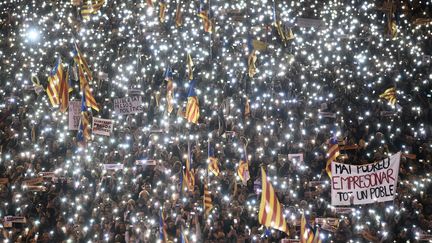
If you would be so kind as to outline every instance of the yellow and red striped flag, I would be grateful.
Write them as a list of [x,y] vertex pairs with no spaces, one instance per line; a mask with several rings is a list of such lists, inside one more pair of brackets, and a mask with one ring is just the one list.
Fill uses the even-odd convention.
[[213,206],[210,191],[209,191],[206,183],[204,183],[204,196],[203,200],[205,216],[208,216],[211,211],[213,208]]
[[73,54],[73,58],[79,69],[81,68],[85,74],[88,81],[94,80],[93,79],[93,77],[88,65],[83,55],[79,49],[77,44],[76,42],[74,47]]
[[337,138],[334,135],[329,141],[329,148],[327,154],[326,172],[330,178],[332,177],[331,170],[331,162],[336,160],[336,159],[340,154],[340,150],[338,144]]
[[66,78],[60,80],[59,94],[60,102],[60,112],[64,113],[65,112],[67,111],[69,104],[69,82],[68,84],[69,76],[69,67],[66,73]]
[[397,101],[396,94],[396,89],[393,87],[386,89],[379,97],[388,101],[393,105],[395,105]]
[[173,77],[172,70],[170,67],[166,69],[165,74],[165,79],[167,82],[167,92],[166,96],[167,102],[167,111],[169,115],[173,110],[173,100],[174,90]]
[[210,33],[212,33],[212,22],[209,15],[209,11],[205,9],[205,5],[204,0],[200,0],[200,7],[199,11],[198,16],[199,17],[203,20],[204,31]]
[[165,20],[165,15],[167,4],[165,1],[166,0],[161,0],[159,3],[159,19],[162,24]]
[[57,107],[60,103],[60,84],[65,77],[64,78],[63,66],[62,62],[60,58],[58,58],[54,67],[51,71],[48,78],[48,85],[46,91],[52,106]]
[[99,108],[96,101],[91,92],[91,90],[86,78],[84,75],[82,68],[79,67],[78,69],[80,82],[81,90],[82,90],[84,94],[86,99],[85,98],[86,106],[87,106],[94,109],[94,110],[99,111]]
[[249,167],[247,159],[245,157],[240,160],[239,165],[237,170],[237,174],[240,178],[243,184],[246,185],[248,180],[250,179]]
[[220,172],[218,164],[218,159],[215,157],[213,148],[210,148],[208,154],[209,163],[208,166],[208,170],[212,172],[215,176],[218,176]]
[[193,123],[198,124],[198,120],[200,115],[199,107],[199,103],[195,90],[195,86],[196,82],[197,81],[193,80],[190,83],[189,91],[188,94],[188,98],[186,108],[185,117],[187,121]]
[[81,113],[81,117],[78,134],[77,135],[77,140],[80,145],[85,146],[87,141],[91,140],[91,136],[90,132],[91,130],[90,123],[90,118],[89,114],[87,110],[86,101],[86,97],[84,93],[84,91],[82,95]]
[[188,190],[192,192],[194,191],[195,183],[195,174],[192,168],[191,169],[192,158],[190,150],[190,144],[188,144],[188,155],[185,166],[185,171],[183,175],[184,182],[187,184],[185,185]]
[[259,223],[267,227],[273,228],[289,234],[289,230],[286,222],[283,215],[283,210],[282,206],[278,200],[276,193],[272,185],[268,180],[265,171],[263,167],[261,167],[262,181],[262,187],[260,207],[258,218],[259,219]]
[[90,19],[90,15],[92,14],[96,14],[101,8],[105,2],[105,0],[84,0],[83,7],[82,5],[81,12],[81,16],[86,20]]
[[182,15],[181,6],[181,2],[182,1],[178,0],[176,8],[175,19],[175,23],[177,28],[181,26],[182,24]]

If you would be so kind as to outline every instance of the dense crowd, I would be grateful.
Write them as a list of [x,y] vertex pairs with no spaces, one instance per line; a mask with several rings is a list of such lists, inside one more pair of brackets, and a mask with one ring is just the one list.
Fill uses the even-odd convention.
[[[424,59],[430,55],[431,38],[430,25],[413,26],[414,19],[431,17],[429,5],[419,1],[393,1],[398,28],[397,38],[386,32],[387,14],[374,7],[383,5],[381,1],[318,1],[311,5],[305,1],[281,7],[277,14],[282,20],[303,16],[323,19],[326,25],[323,29],[292,27],[295,40],[282,40],[272,25],[272,3],[247,1],[236,4],[214,1],[215,34],[203,34],[200,19],[191,20],[196,13],[196,3],[186,2],[183,6],[183,27],[178,31],[173,25],[175,2],[170,2],[165,23],[159,23],[157,2],[152,9],[143,1],[107,1],[96,18],[83,22],[78,7],[61,1],[23,3],[8,1],[0,2],[0,52],[3,56],[0,69],[1,91],[0,131],[1,147],[0,178],[8,178],[0,182],[0,216],[24,216],[27,222],[0,227],[0,238],[10,242],[157,242],[163,227],[169,241],[178,242],[185,238],[192,242],[277,242],[283,239],[299,239],[301,212],[305,212],[312,223],[315,218],[339,218],[338,227],[332,231],[321,230],[323,242],[412,242],[432,230],[432,155],[431,62]],[[49,104],[46,94],[29,89],[31,73],[38,76],[43,86],[57,54],[68,62],[70,46],[75,41],[79,43],[95,76],[91,85],[101,112],[93,112],[93,117],[115,119],[114,130],[110,137],[94,136],[84,147],[78,144],[75,131],[68,130],[68,117]],[[338,161],[351,164],[367,164],[402,150],[396,200],[354,207],[352,212],[340,215],[330,204],[330,188],[325,170],[329,139],[337,135],[341,147],[352,145],[353,149],[342,150]],[[264,228],[257,221],[260,198],[260,166],[265,167],[282,203],[290,234]],[[181,115],[187,96],[186,49],[192,52],[201,115],[198,124],[187,123]],[[140,93],[145,103],[143,113],[121,116],[113,113],[113,99],[134,91]],[[268,46],[257,54],[257,75],[251,78],[247,73],[247,38],[259,38]],[[163,72],[170,65],[174,71],[176,110],[168,114],[166,110],[166,85]],[[182,190],[182,172],[189,150],[191,154],[191,165],[197,175],[194,191]],[[251,179],[244,186],[237,176],[237,166],[244,153],[247,154]],[[221,173],[217,176],[208,171],[208,145],[214,147]],[[29,43],[25,34],[32,22],[44,30],[37,45]],[[214,208],[207,218],[203,210],[204,183],[208,183]],[[394,107],[378,95],[391,86],[396,86],[398,101]],[[54,176],[47,177],[35,189],[24,186],[27,180],[39,177],[41,172],[55,172]],[[305,161],[289,161],[286,156],[292,153],[303,153]],[[103,164],[124,164],[121,170],[105,170]],[[80,101],[80,92],[76,83],[70,97]],[[156,161],[145,165],[135,163],[143,159]],[[310,186],[311,181],[321,181],[318,186]],[[250,114],[245,109],[250,101]],[[324,117],[322,111],[333,115]]]

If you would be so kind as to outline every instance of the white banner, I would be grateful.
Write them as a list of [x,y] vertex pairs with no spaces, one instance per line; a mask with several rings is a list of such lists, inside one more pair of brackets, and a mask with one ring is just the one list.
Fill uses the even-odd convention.
[[140,96],[134,96],[130,97],[120,98],[114,99],[114,111],[118,114],[122,114],[122,115],[126,114],[130,114],[141,113],[144,111],[142,101],[142,97]]
[[378,202],[390,201],[395,198],[401,154],[401,151],[388,158],[374,163],[362,165],[351,165],[333,162],[331,165],[332,176],[331,181],[331,205],[356,205],[373,203]]
[[71,101],[69,102],[68,117],[68,126],[69,130],[78,130],[80,118],[81,116],[80,111],[81,113],[81,101]]
[[105,119],[93,117],[92,133],[94,134],[106,136],[110,136],[113,129],[113,127],[114,121],[109,119]]
[[20,223],[26,223],[26,218],[23,216],[5,216],[4,218],[4,222]]
[[136,160],[136,162],[134,162],[138,165],[147,166],[153,165],[152,166],[156,165],[156,161],[154,160],[148,160],[145,159],[141,160]]
[[123,169],[124,165],[122,164],[105,164],[103,165],[105,170],[118,170]]

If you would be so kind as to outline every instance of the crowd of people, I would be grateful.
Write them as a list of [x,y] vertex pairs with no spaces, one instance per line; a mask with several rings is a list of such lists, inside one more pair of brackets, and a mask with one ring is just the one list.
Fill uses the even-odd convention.
[[[0,132],[1,145],[0,175],[0,215],[3,219],[0,238],[8,242],[158,242],[278,242],[284,239],[300,239],[300,216],[304,211],[311,225],[319,218],[338,218],[337,228],[320,230],[322,242],[414,242],[422,237],[427,238],[432,228],[432,156],[431,95],[430,25],[413,25],[415,18],[430,18],[430,6],[422,1],[391,1],[394,11],[386,12],[379,8],[390,1],[300,1],[294,4],[275,4],[265,1],[242,1],[237,4],[210,0],[214,33],[205,33],[200,18],[195,16],[200,2],[181,2],[183,24],[175,28],[176,2],[168,2],[166,14],[161,22],[158,2],[107,0],[99,11],[87,21],[81,18],[82,3],[63,3],[59,1],[22,3],[7,1],[0,3],[0,52],[3,56],[0,68],[1,91]],[[43,86],[57,56],[68,62],[73,41],[80,45],[94,74],[92,91],[101,109],[91,116],[114,120],[114,129],[109,137],[94,135],[83,147],[77,140],[77,131],[68,130],[68,115],[51,106],[45,92],[36,92],[30,76],[37,76]],[[330,203],[329,179],[325,171],[329,137],[337,136],[341,151],[337,161],[350,164],[364,164],[383,159],[399,151],[403,153],[400,166],[396,198],[392,201],[351,207],[352,211],[341,214]],[[289,234],[260,225],[257,218],[259,208],[262,165],[272,179],[289,228]],[[189,123],[183,117],[188,87],[185,49],[190,52],[195,65],[193,72],[199,101],[200,117],[197,124]],[[143,97],[143,112],[123,116],[114,113],[113,100],[133,92]],[[175,93],[174,112],[167,112],[166,85],[163,73],[168,66],[174,70]],[[256,75],[248,75],[248,41],[258,39],[267,46],[257,51]],[[195,190],[183,190],[183,170],[188,157],[195,175]],[[251,178],[244,185],[237,175],[237,168],[245,153]],[[309,17],[323,20],[321,28],[295,26],[295,17]],[[220,172],[217,176],[208,169],[208,147],[214,148]],[[292,31],[295,38],[282,38],[273,25],[273,10],[287,32]],[[397,103],[393,105],[378,96],[391,86],[397,90]],[[211,193],[213,209],[209,215],[204,213],[203,198],[205,183]],[[70,94],[71,100],[81,100],[77,81]],[[386,32],[387,20],[397,23],[397,34]],[[290,161],[287,154],[303,153],[303,161]],[[104,168],[103,164],[122,164],[122,169],[112,170]],[[7,222],[6,216],[24,217],[24,222]],[[28,40],[28,30],[37,29],[35,36]],[[36,186],[30,185],[29,180],[36,180]]]

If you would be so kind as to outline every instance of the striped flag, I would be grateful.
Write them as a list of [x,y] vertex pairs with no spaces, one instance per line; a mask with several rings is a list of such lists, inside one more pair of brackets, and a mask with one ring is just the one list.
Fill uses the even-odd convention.
[[208,170],[212,172],[215,176],[218,176],[220,172],[218,164],[218,160],[215,156],[214,153],[214,149],[212,148],[210,148],[208,154],[209,163],[208,166]]
[[82,98],[81,113],[81,117],[78,134],[77,135],[77,139],[78,143],[84,146],[85,146],[86,142],[90,140],[91,139],[91,135],[90,133],[91,129],[90,124],[90,118],[89,114],[87,110],[86,101],[86,97],[83,91]]
[[91,90],[83,71],[79,66],[78,70],[81,89],[82,90],[85,97],[86,106],[87,106],[94,109],[94,110],[99,111],[99,108],[95,99],[92,94]]
[[161,208],[159,218],[159,237],[161,241],[162,242],[166,242],[168,241],[166,229],[166,225],[164,221],[165,221],[164,211]]
[[237,174],[240,178],[243,184],[246,185],[248,180],[250,179],[249,167],[247,159],[245,154],[244,154],[241,159],[239,163],[238,169],[237,170]]
[[200,6],[198,16],[199,17],[203,20],[204,31],[210,33],[212,33],[212,23],[210,19],[209,12],[210,11],[206,10],[206,6],[204,2],[204,0],[200,0]]
[[93,80],[93,77],[91,72],[86,61],[77,44],[76,42],[74,45],[73,54],[73,58],[75,62],[78,66],[78,69],[82,69],[86,76],[86,77],[88,80],[89,81]]
[[320,232],[318,227],[317,229],[316,227],[315,232],[312,228],[307,222],[307,221],[305,216],[303,212],[301,217],[300,243],[321,243]]
[[66,74],[66,78],[60,80],[59,94],[60,102],[60,112],[64,113],[67,111],[69,104],[69,82],[68,84],[69,76],[69,69],[68,67]]
[[289,230],[283,215],[282,206],[279,202],[275,191],[272,185],[268,180],[265,171],[263,167],[261,167],[262,181],[262,187],[260,207],[258,218],[259,219],[259,223],[267,227],[273,228],[289,234]]
[[192,158],[190,151],[190,146],[188,143],[188,157],[186,161],[185,170],[183,177],[185,184],[186,182],[186,187],[190,192],[194,191],[195,183],[195,175],[192,169],[191,170]]
[[327,154],[326,172],[330,178],[332,177],[331,170],[331,162],[336,160],[336,159],[340,154],[340,150],[338,145],[338,141],[336,137],[334,135],[329,141],[329,148]]
[[181,6],[181,2],[182,1],[178,0],[176,9],[175,18],[175,23],[177,28],[181,26],[182,24],[182,17]]
[[81,9],[81,16],[86,20],[90,19],[90,15],[92,14],[96,14],[101,8],[105,2],[105,0],[84,0],[84,3]]
[[205,216],[208,216],[211,211],[213,207],[210,191],[209,191],[206,182],[204,185],[204,199],[203,197],[204,204],[204,208]]
[[193,65],[194,67],[193,61],[190,54],[188,54],[187,57],[187,68],[189,79],[190,80],[194,79],[193,78]]
[[46,91],[52,106],[57,107],[60,103],[60,84],[64,78],[63,68],[63,64],[62,63],[61,58],[58,58],[54,67],[51,71],[48,78],[48,85]]
[[166,96],[167,102],[167,110],[169,115],[173,110],[173,96],[174,92],[173,75],[172,70],[170,67],[166,69],[165,73],[164,78],[167,82],[167,92]]
[[188,94],[188,98],[186,108],[185,117],[187,121],[193,123],[198,124],[198,120],[200,115],[199,106],[199,102],[195,91],[195,87],[196,81],[192,80],[190,83]]
[[396,89],[393,87],[386,89],[379,97],[388,101],[393,105],[395,105],[397,101],[396,94]]
[[159,19],[161,23],[163,23],[165,19],[165,15],[167,4],[165,0],[160,0],[159,5],[160,6],[159,9]]

